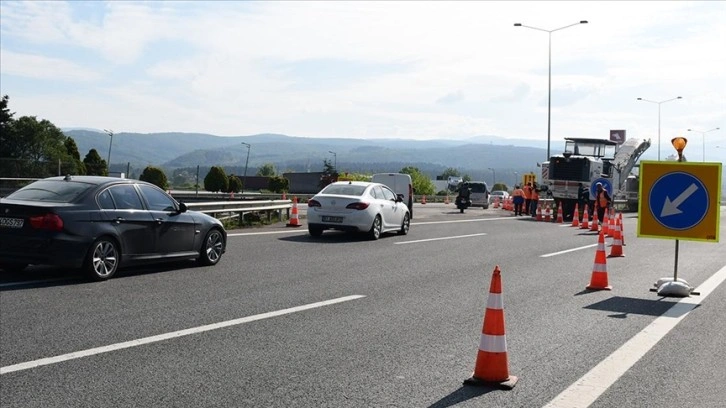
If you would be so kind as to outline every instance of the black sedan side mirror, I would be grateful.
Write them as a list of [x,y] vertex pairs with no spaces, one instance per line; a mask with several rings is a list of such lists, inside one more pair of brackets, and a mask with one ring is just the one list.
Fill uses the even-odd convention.
[[402,194],[397,194],[396,201],[397,202],[403,202],[404,200],[404,195]]
[[183,213],[187,211],[188,208],[187,207],[185,203],[179,203],[179,213]]

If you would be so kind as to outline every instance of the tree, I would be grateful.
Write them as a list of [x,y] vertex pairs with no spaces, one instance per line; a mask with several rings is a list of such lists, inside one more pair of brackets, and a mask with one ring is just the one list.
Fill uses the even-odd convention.
[[466,174],[462,177],[462,181],[467,182],[472,181],[472,177],[468,174]]
[[279,176],[274,176],[269,179],[268,189],[275,193],[281,193],[289,190],[289,180],[283,177]]
[[5,94],[0,101],[0,146],[7,146],[7,142],[5,139],[6,135],[6,131],[12,123],[13,119],[14,112],[10,112],[8,107],[9,97]]
[[259,167],[257,171],[257,176],[262,176],[271,177],[276,175],[276,171],[275,167],[273,163],[266,163]]
[[334,166],[330,162],[330,161],[324,158],[324,164],[323,173],[320,180],[319,186],[321,189],[325,187],[331,183],[337,180],[338,174]]
[[86,174],[90,175],[107,176],[108,174],[108,170],[106,161],[101,158],[101,157],[95,149],[90,149],[88,153],[85,157],[83,161],[86,170]]
[[456,177],[460,177],[460,173],[457,169],[449,167],[437,178],[440,180],[448,180],[448,177],[452,176]]
[[237,193],[243,190],[243,183],[240,179],[240,178],[233,174],[228,175],[228,187],[226,191],[227,192],[233,192]]
[[86,174],[85,166],[80,159],[80,154],[76,143],[74,139],[68,136],[64,142],[64,146],[67,154],[70,158],[71,162],[69,166],[69,172],[73,174],[77,174],[81,175]]
[[139,180],[148,182],[155,185],[164,190],[168,190],[169,184],[165,172],[160,168],[154,166],[148,165],[143,171],[139,178]]
[[223,168],[219,166],[212,166],[207,174],[204,179],[204,190],[212,192],[226,192],[228,189],[228,185],[229,181]]
[[408,166],[401,169],[400,173],[404,173],[410,175],[412,179],[413,188],[416,195],[432,195],[435,191],[435,187],[429,177],[420,172],[418,168],[410,166]]

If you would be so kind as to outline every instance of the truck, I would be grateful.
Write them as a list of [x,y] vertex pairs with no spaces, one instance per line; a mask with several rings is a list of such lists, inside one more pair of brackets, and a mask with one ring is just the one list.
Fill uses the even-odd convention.
[[590,204],[595,200],[595,184],[601,182],[614,201],[626,203],[628,209],[637,208],[638,175],[631,174],[638,159],[651,145],[650,140],[631,138],[620,144],[611,140],[591,138],[565,138],[565,148],[562,154],[552,156],[548,162],[542,163],[542,181],[547,197],[553,198],[555,203],[553,209],[557,209],[561,203],[564,218],[571,221],[578,198],[580,182],[588,189]]

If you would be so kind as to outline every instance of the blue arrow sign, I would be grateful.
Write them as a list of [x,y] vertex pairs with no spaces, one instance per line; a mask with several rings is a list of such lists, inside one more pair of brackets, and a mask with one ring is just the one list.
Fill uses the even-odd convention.
[[596,200],[597,198],[597,189],[596,187],[597,183],[601,183],[603,187],[608,193],[608,194],[611,198],[612,199],[613,190],[611,182],[607,179],[603,178],[599,178],[595,180],[591,183],[590,190],[590,195],[591,197],[595,197]]
[[652,216],[659,223],[665,227],[675,230],[684,230],[689,229],[699,224],[708,212],[709,206],[709,196],[707,188],[699,179],[691,174],[680,172],[665,173],[653,184],[649,198],[649,205]]

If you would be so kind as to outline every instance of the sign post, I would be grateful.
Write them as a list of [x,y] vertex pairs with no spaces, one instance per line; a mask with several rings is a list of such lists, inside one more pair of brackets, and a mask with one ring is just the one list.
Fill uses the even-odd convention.
[[683,138],[674,138],[672,142],[679,155],[679,162],[643,161],[640,166],[641,184],[640,182],[638,221],[638,236],[675,239],[675,256],[674,277],[660,279],[656,284],[660,295],[687,296],[694,293],[685,281],[678,278],[678,256],[680,239],[710,242],[719,242],[719,211],[721,163],[684,163],[682,153],[687,141]]

